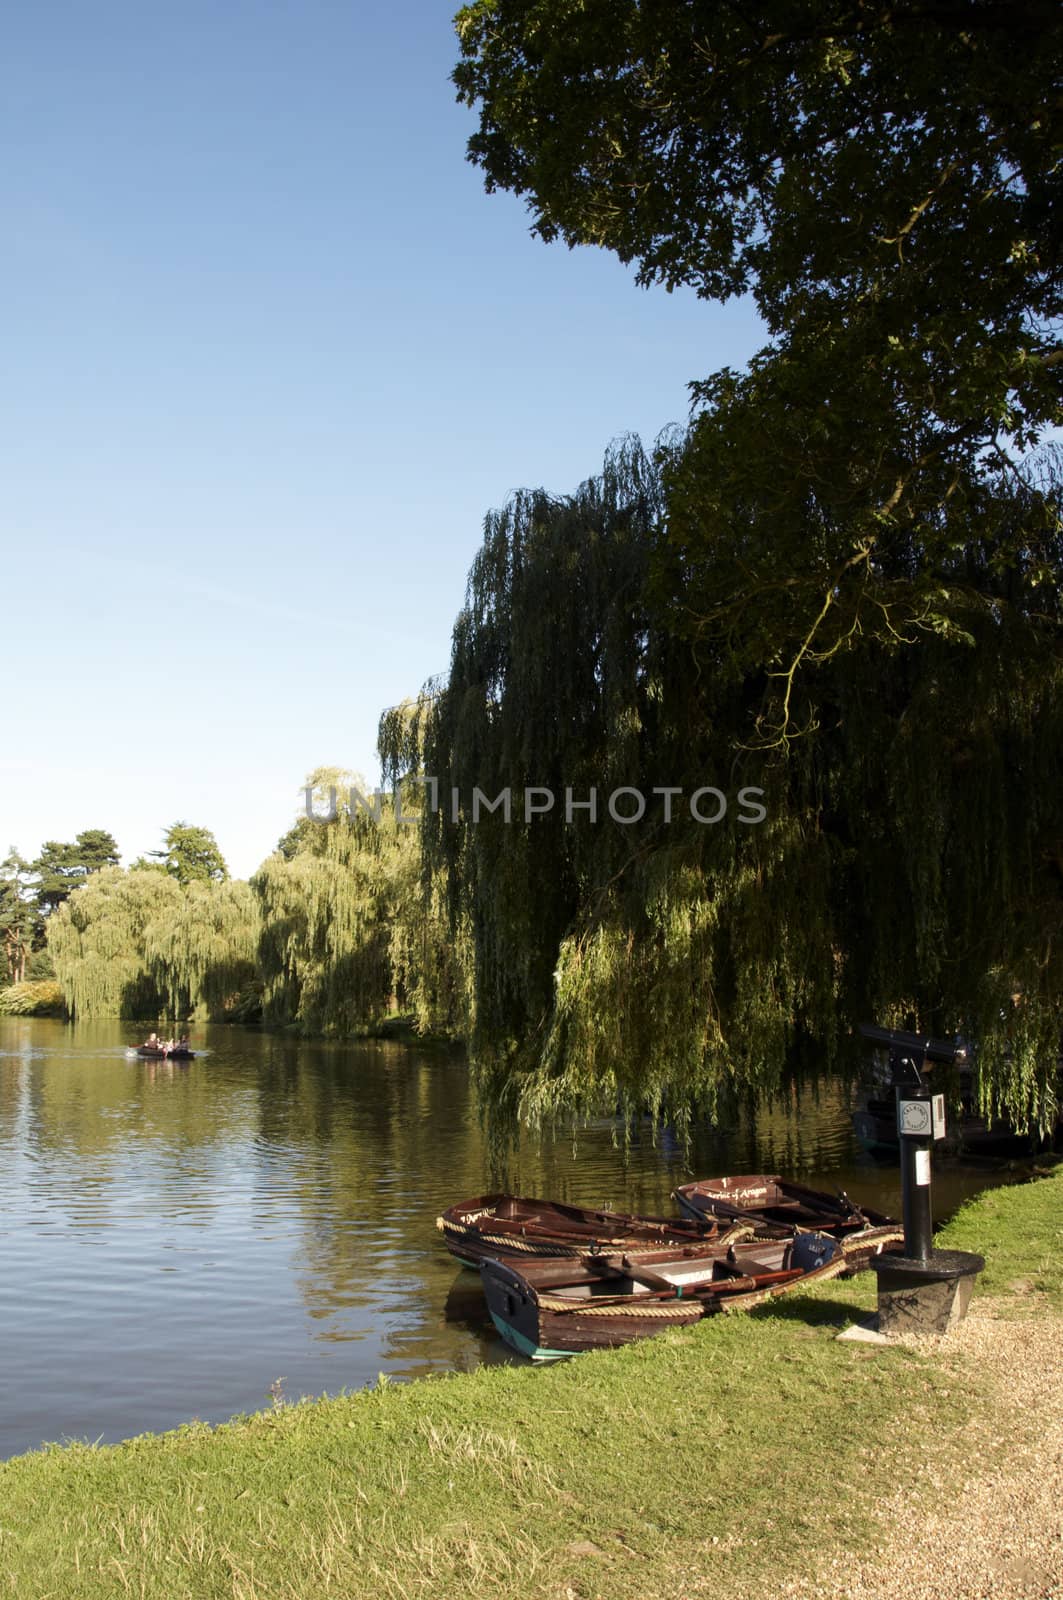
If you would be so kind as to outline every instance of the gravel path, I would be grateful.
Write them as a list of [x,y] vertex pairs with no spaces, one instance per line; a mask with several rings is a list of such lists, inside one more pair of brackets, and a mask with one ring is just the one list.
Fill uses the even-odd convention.
[[815,1579],[784,1581],[774,1592],[782,1600],[961,1600],[1063,1600],[1063,1319],[1055,1316],[1001,1317],[991,1303],[974,1301],[968,1319],[936,1346],[936,1361],[959,1384],[988,1384],[993,1399],[959,1435],[932,1449],[919,1475],[931,1484],[936,1513],[912,1512],[911,1499],[900,1492],[878,1504],[883,1533],[870,1550],[827,1554]]

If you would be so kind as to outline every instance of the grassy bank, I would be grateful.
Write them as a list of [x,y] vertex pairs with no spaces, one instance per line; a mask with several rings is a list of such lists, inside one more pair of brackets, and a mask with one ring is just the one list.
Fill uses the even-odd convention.
[[[198,1426],[105,1449],[70,1447],[24,1456],[0,1467],[0,1593],[75,1600],[128,1594],[153,1600],[317,1600],[323,1596],[555,1596],[562,1600],[684,1594],[692,1570],[708,1591],[751,1580],[818,1547],[826,1531],[845,1544],[865,1537],[873,1497],[905,1476],[919,1498],[919,1437],[960,1426],[980,1405],[977,1378],[962,1388],[943,1380],[931,1356],[907,1348],[871,1349],[834,1340],[838,1326],[872,1301],[873,1285],[866,1277],[752,1315],[718,1317],[694,1329],[546,1370],[496,1368],[263,1413],[213,1430]],[[1038,1182],[985,1195],[964,1210],[941,1242],[986,1253],[990,1289],[1022,1283],[1026,1304],[1063,1305],[1062,1169]]]

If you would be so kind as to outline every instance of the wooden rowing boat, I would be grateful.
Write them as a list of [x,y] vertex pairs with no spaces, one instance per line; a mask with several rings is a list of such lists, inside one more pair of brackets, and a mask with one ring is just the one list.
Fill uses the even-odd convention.
[[606,1254],[574,1260],[483,1260],[480,1274],[490,1314],[497,1330],[510,1347],[533,1360],[546,1361],[594,1349],[609,1348],[695,1323],[720,1310],[747,1308],[773,1296],[843,1272],[846,1263],[840,1240],[810,1232],[787,1240],[720,1241],[681,1249]]
[[857,1206],[842,1190],[831,1196],[775,1175],[758,1174],[710,1179],[682,1186],[672,1196],[691,1219],[714,1220],[723,1228],[740,1223],[751,1224],[757,1238],[783,1239],[804,1231],[824,1233],[842,1241],[845,1260],[844,1275],[849,1276],[867,1268],[875,1257],[904,1243],[901,1223],[870,1207]]
[[586,1255],[697,1245],[713,1238],[719,1230],[714,1219],[668,1219],[586,1209],[550,1201],[502,1194],[488,1194],[449,1207],[436,1221],[449,1251],[466,1266],[477,1267],[484,1259],[578,1259]]
[[833,1195],[815,1190],[776,1175],[757,1174],[706,1179],[680,1186],[672,1195],[680,1207],[691,1219],[705,1221],[715,1219],[725,1225],[741,1220],[753,1222],[759,1237],[783,1237],[796,1229],[812,1229],[841,1237],[868,1229],[895,1226],[894,1219],[874,1209],[857,1205],[842,1190]]

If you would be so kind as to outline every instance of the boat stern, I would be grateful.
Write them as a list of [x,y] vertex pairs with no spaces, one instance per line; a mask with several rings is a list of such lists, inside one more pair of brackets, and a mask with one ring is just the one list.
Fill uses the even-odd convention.
[[536,1293],[518,1274],[503,1261],[487,1257],[480,1264],[481,1278],[488,1307],[494,1325],[505,1342],[518,1353],[534,1361],[542,1362],[564,1358],[573,1352],[548,1348],[541,1343],[540,1310]]

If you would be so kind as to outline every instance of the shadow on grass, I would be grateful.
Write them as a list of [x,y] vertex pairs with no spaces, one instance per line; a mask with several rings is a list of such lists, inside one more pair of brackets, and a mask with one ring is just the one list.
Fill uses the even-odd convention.
[[806,1324],[811,1327],[828,1325],[842,1327],[848,1323],[861,1320],[867,1317],[873,1309],[850,1301],[835,1300],[806,1297],[784,1298],[754,1309],[747,1314],[754,1319],[779,1319]]

